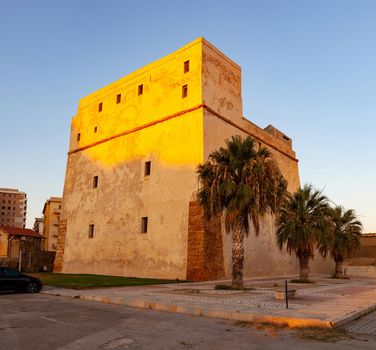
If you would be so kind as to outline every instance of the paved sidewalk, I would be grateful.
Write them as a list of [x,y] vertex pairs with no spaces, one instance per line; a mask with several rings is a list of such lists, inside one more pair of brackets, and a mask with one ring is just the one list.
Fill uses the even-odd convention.
[[376,310],[376,281],[369,279],[338,280],[320,276],[312,276],[316,284],[289,284],[289,289],[297,289],[297,298],[289,300],[289,309],[285,309],[285,301],[274,299],[274,290],[284,287],[284,279],[245,279],[245,286],[252,289],[242,291],[220,290],[214,290],[215,284],[223,284],[227,281],[176,284],[135,287],[123,287],[80,290],[46,287],[42,293],[76,298],[107,303],[201,316],[260,323],[270,323],[295,327],[334,327],[344,325],[364,315]]
[[359,334],[374,335],[376,336],[376,312],[372,312],[358,320],[351,322],[344,327],[344,329],[350,332]]

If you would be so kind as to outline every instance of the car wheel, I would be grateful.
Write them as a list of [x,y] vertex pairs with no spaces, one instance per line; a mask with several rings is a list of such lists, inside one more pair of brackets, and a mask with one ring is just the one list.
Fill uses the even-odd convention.
[[36,283],[35,282],[31,282],[27,285],[26,292],[29,293],[36,293],[38,291],[38,287]]

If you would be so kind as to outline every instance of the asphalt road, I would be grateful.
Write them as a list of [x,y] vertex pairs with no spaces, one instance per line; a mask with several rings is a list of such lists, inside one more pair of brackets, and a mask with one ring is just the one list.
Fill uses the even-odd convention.
[[266,326],[256,326],[228,321],[138,309],[115,305],[108,305],[40,294],[29,295],[25,294],[0,294],[0,350],[71,350],[75,349],[90,350],[101,349],[105,350],[134,349],[162,350],[177,349],[211,349],[215,350],[234,349],[240,350],[247,349],[305,349],[336,349],[340,350],[355,349],[376,349],[376,336],[353,336],[340,332],[316,331],[294,331]]

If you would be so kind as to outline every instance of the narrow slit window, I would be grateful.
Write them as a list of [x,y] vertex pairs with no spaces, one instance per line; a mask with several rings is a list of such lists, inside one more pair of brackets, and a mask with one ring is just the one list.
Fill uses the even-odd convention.
[[93,179],[93,189],[98,187],[98,176],[94,176]]
[[116,102],[117,104],[121,103],[121,94],[118,94],[116,97]]
[[148,217],[142,217],[141,220],[141,233],[147,233],[148,229]]
[[144,176],[149,176],[151,173],[151,161],[146,161],[148,162],[145,162],[144,172]]
[[97,133],[97,126],[95,126],[94,129],[94,133]]
[[77,142],[79,142],[81,138],[81,134],[79,132],[77,135]]
[[184,62],[184,73],[190,72],[189,71],[189,60],[188,60]]
[[142,95],[143,93],[143,84],[142,84],[138,86],[138,95]]
[[89,227],[88,237],[91,238],[95,237],[94,236],[94,224],[90,224]]
[[182,98],[186,98],[188,95],[188,85],[184,85],[183,87],[182,85]]
[[98,105],[98,112],[101,112],[103,109],[103,104],[101,101]]

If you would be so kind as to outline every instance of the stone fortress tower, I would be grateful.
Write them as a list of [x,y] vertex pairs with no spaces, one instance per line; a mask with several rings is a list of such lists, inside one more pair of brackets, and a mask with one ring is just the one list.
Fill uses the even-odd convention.
[[[88,273],[142,277],[200,280],[228,278],[231,274],[231,236],[224,233],[219,220],[205,224],[200,208],[195,201],[195,193],[198,188],[196,166],[205,161],[212,150],[224,145],[224,140],[234,135],[251,136],[271,150],[288,182],[288,190],[294,192],[299,186],[298,164],[291,139],[269,124],[264,130],[242,117],[241,68],[203,38],[199,38],[173,53],[150,64],[80,100],[77,115],[72,118],[71,132],[60,222],[55,271],[69,273]],[[272,218],[265,218],[259,238],[251,233],[245,243],[245,276],[273,276],[297,273],[297,259],[277,249]],[[320,260],[313,264],[311,272],[327,271],[327,264]]]

